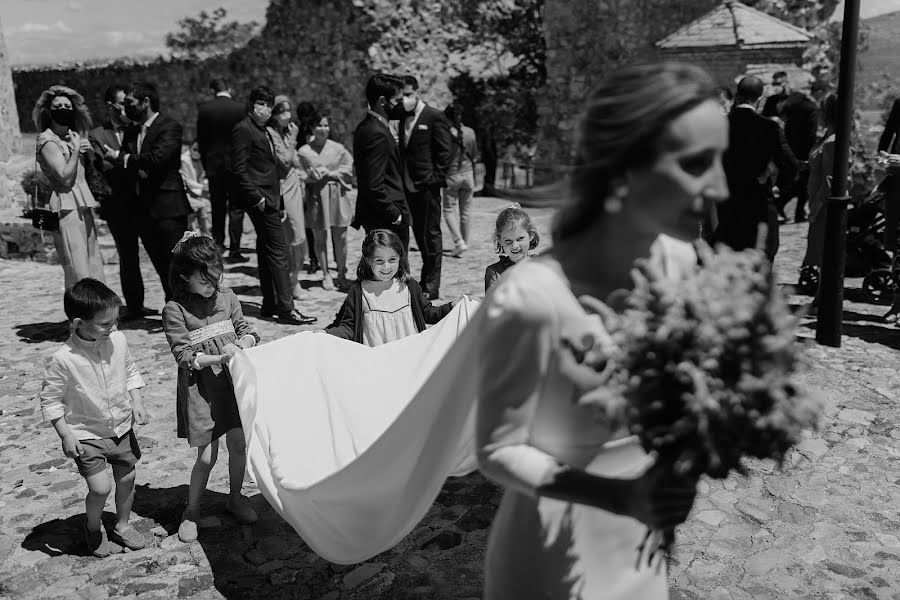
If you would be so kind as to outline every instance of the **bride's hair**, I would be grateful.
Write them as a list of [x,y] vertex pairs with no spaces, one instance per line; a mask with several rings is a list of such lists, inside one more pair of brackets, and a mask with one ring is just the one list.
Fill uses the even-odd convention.
[[572,196],[558,214],[554,229],[554,239],[558,241],[583,231],[600,217],[604,210],[604,200],[612,193],[612,181],[631,169],[649,165],[657,158],[659,141],[672,121],[684,113],[708,100],[717,100],[717,88],[708,74],[700,67],[674,62],[653,63],[617,69],[598,85],[588,99],[577,142],[575,163],[571,178]]

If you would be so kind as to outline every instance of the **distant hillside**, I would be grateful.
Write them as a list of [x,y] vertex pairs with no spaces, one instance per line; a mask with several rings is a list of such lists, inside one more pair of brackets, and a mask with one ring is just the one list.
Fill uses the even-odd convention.
[[[900,93],[900,11],[868,19],[864,22],[869,27],[868,48],[862,56],[862,69],[858,74],[857,86],[859,90],[872,83],[884,83],[886,74]],[[878,109],[883,107],[873,106],[865,108]]]

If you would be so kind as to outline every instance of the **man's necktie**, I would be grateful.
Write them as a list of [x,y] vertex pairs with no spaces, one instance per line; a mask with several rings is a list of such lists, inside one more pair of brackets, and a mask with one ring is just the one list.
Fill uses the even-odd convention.
[[146,134],[147,128],[147,124],[142,124],[140,133],[137,140],[137,150],[139,154]]

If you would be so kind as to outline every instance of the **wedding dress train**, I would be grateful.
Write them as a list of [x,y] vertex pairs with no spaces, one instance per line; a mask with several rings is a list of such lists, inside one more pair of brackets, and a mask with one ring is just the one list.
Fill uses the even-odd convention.
[[248,467],[263,495],[314,551],[331,562],[346,564],[361,562],[396,545],[416,526],[431,506],[448,475],[463,475],[477,469],[474,442],[475,400],[477,396],[477,302],[464,298],[442,322],[419,334],[373,348],[316,332],[302,332],[240,352],[229,364],[247,444]]

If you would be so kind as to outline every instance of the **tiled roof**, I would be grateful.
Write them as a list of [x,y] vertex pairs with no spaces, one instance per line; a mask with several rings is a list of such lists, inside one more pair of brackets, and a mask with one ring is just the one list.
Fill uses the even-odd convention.
[[719,46],[741,47],[756,46],[785,46],[804,45],[811,39],[811,35],[803,29],[790,24],[734,0],[726,0],[723,4],[657,43],[657,47],[665,49],[708,47]]

